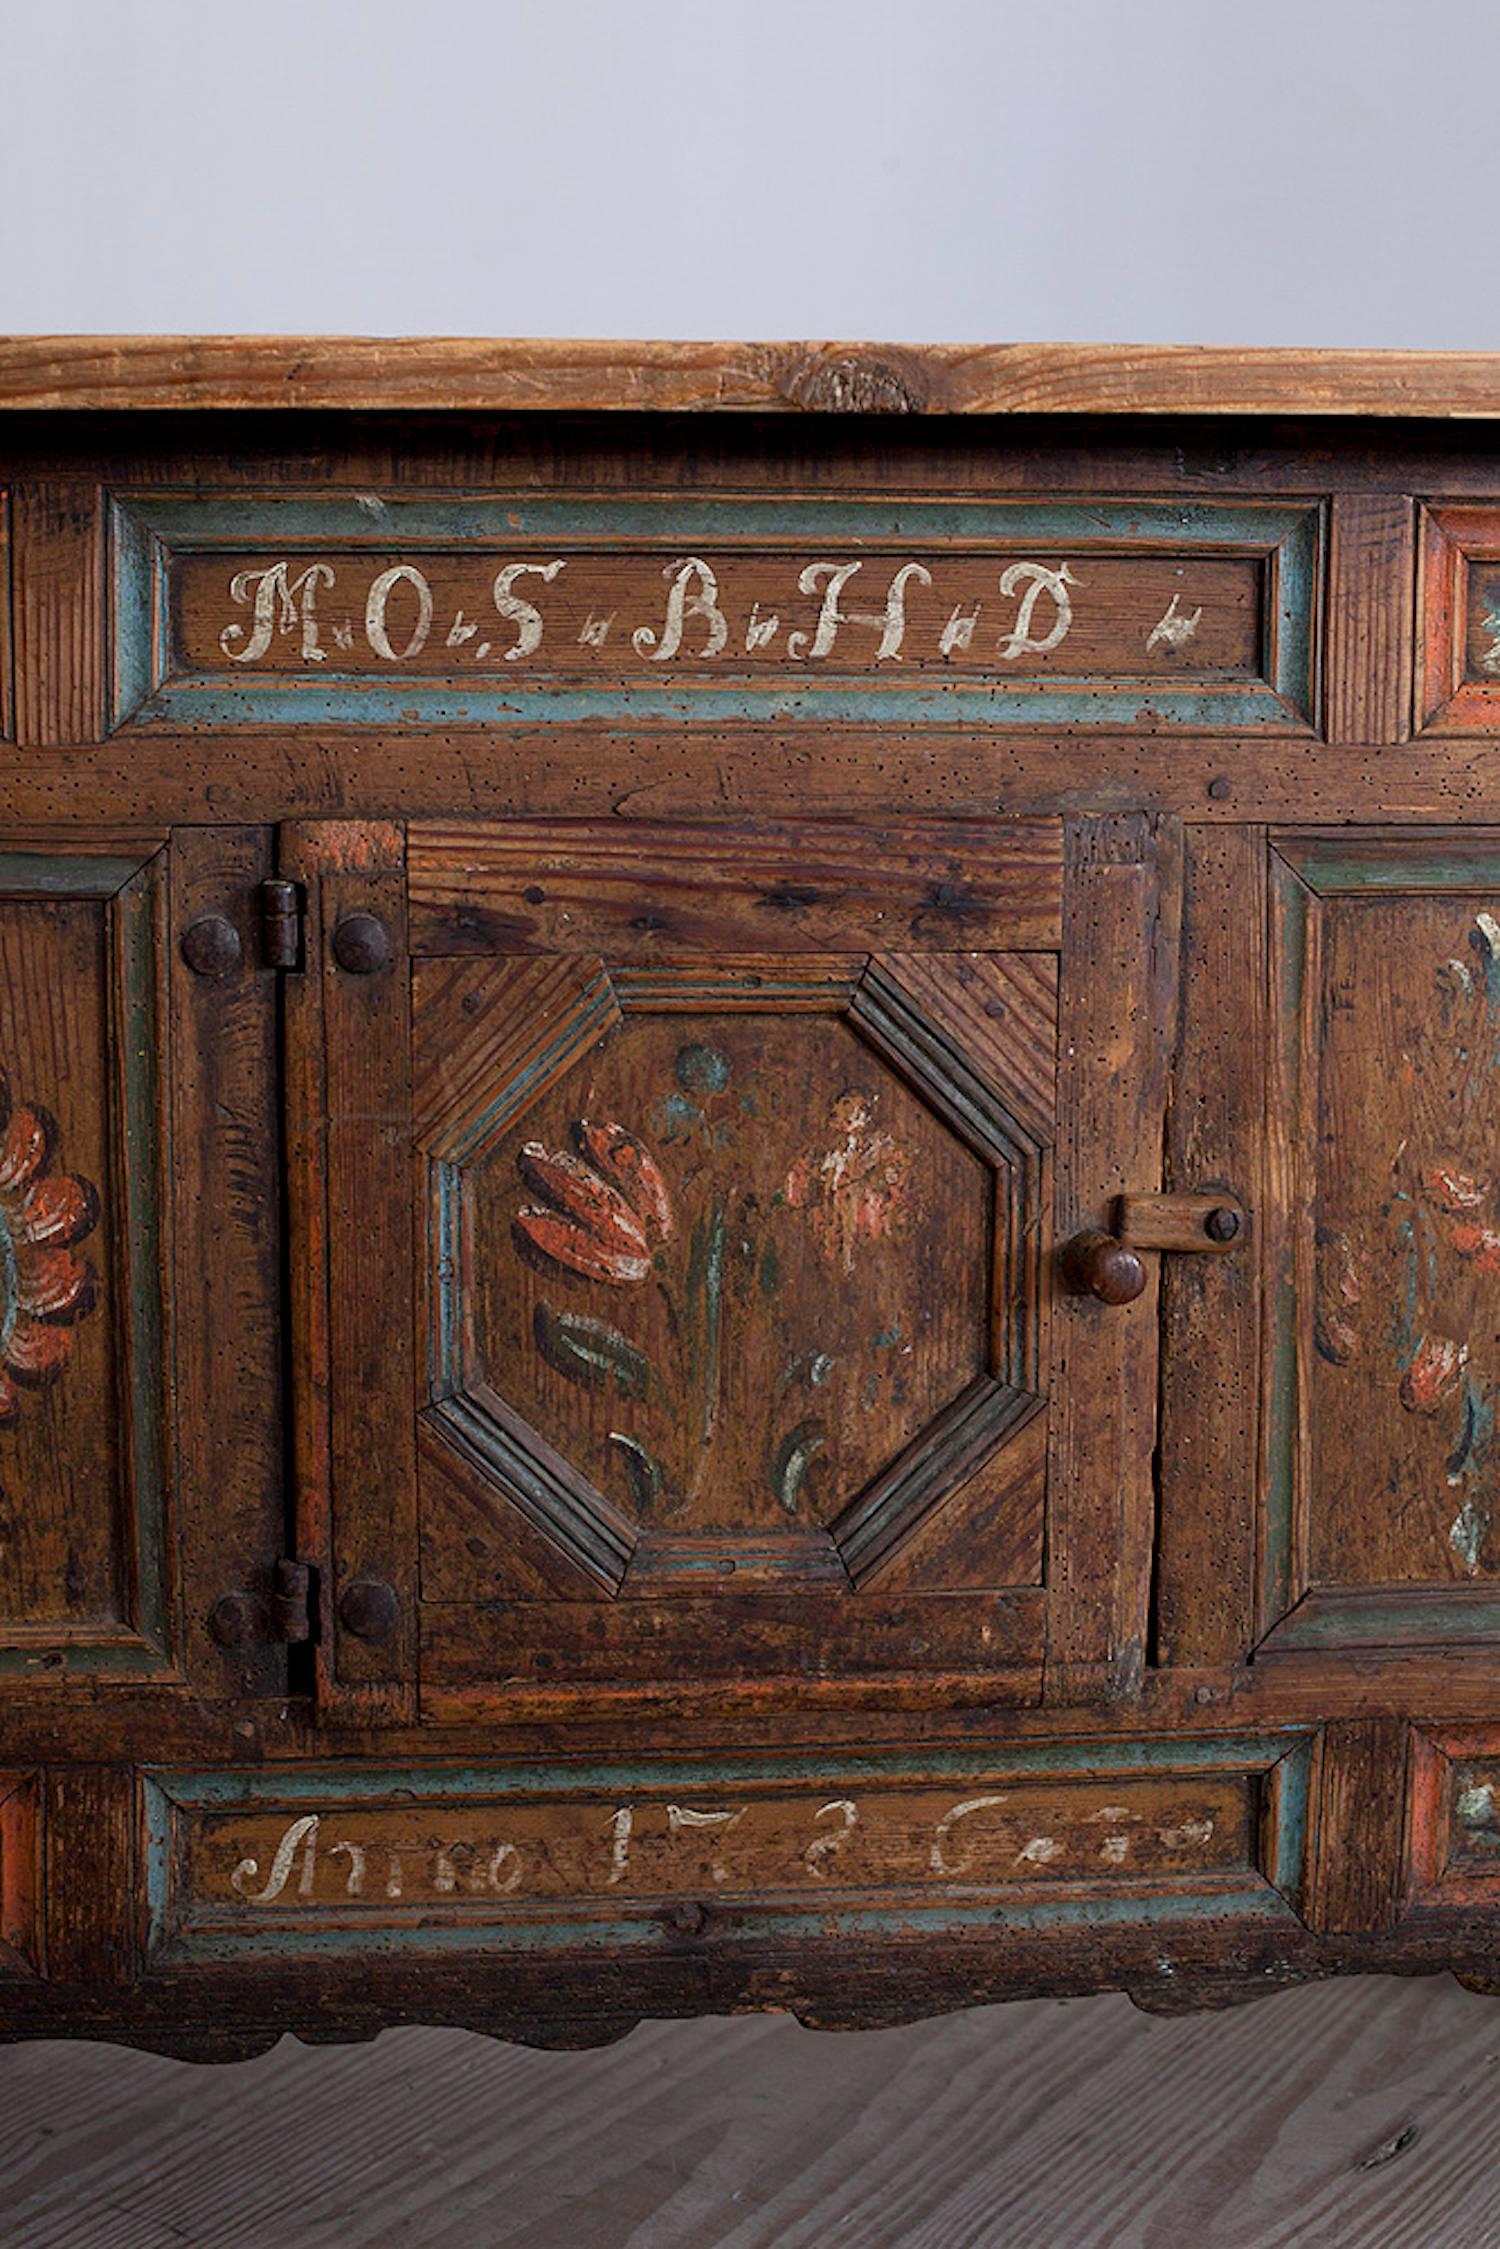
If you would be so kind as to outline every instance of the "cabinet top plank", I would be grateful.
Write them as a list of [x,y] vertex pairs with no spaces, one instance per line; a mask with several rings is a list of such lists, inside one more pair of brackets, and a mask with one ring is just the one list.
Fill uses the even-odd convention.
[[0,410],[337,409],[368,411],[631,411],[802,412],[865,415],[1244,415],[1287,413],[1372,417],[1485,419],[1500,416],[1500,353],[1024,343],[902,345],[845,341],[721,342],[535,339],[224,336],[0,336]]

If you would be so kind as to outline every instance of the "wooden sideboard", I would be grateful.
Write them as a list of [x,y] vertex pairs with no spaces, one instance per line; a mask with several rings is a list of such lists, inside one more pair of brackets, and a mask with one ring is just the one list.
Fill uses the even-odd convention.
[[1334,1972],[1451,1970],[1484,1989],[1500,1969],[1500,358],[1034,349],[26,339],[0,344],[0,2036],[82,2034],[211,2057],[421,2018],[559,2046],[611,2038],[642,2016],[785,2007],[814,2025],[875,2024],[1016,1994],[1122,1988],[1153,2009],[1226,2003]]

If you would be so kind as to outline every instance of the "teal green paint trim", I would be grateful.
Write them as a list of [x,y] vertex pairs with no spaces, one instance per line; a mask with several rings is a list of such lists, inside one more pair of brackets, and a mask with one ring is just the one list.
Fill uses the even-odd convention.
[[266,544],[318,548],[337,543],[373,549],[479,544],[509,551],[522,541],[681,543],[695,541],[754,546],[767,540],[801,542],[810,536],[853,542],[962,540],[975,543],[1051,542],[1068,546],[1198,548],[1253,554],[1277,549],[1307,526],[1316,541],[1320,509],[1317,502],[1192,504],[1086,499],[1059,500],[785,499],[775,496],[704,499],[673,493],[619,500],[523,494],[462,497],[356,495],[326,491],[266,495],[135,494],[115,505],[118,514],[175,552],[241,551]]
[[254,1804],[377,1803],[385,1798],[439,1802],[602,1795],[744,1785],[773,1789],[801,1783],[817,1787],[843,1780],[890,1784],[894,1782],[1173,1773],[1258,1771],[1275,1766],[1310,1729],[1289,1726],[1266,1733],[1121,1741],[1094,1738],[1049,1743],[1041,1750],[1019,1746],[1010,1754],[950,1751],[795,1754],[785,1757],[739,1757],[553,1762],[503,1766],[387,1766],[208,1771],[153,1767],[150,1776],[177,1804],[194,1809]]
[[497,685],[469,691],[442,680],[368,686],[362,677],[334,675],[314,685],[267,680],[241,690],[174,681],[116,718],[193,729],[328,725],[394,728],[405,726],[571,725],[609,720],[637,729],[664,725],[799,721],[903,727],[943,726],[1168,728],[1190,732],[1303,731],[1306,723],[1269,686],[1181,689],[1128,680],[1100,688],[938,685],[926,690],[781,685],[660,689],[626,683],[596,688]]
[[1295,862],[1310,889],[1321,896],[1373,893],[1433,893],[1495,890],[1500,887],[1500,856],[1490,847],[1468,851],[1435,851],[1422,848],[1419,832],[1413,834],[1410,848],[1377,856],[1334,844],[1298,846]]
[[142,1777],[142,1799],[144,1819],[144,1862],[148,1920],[148,1951],[155,1954],[165,1944],[170,1926],[171,1896],[171,1843],[172,1801],[149,1774]]
[[0,892],[17,896],[42,897],[52,896],[71,899],[112,898],[132,880],[144,863],[139,854],[130,858],[109,856],[66,856],[50,853],[0,852]]
[[0,1678],[27,1678],[34,1683],[51,1685],[68,1678],[111,1680],[116,1678],[181,1685],[181,1674],[164,1660],[161,1649],[144,1640],[111,1639],[92,1642],[55,1642],[51,1646],[30,1644],[0,1648]]
[[1280,1893],[1294,1900],[1299,1894],[1307,1861],[1308,1827],[1313,1741],[1309,1736],[1280,1761],[1270,1775],[1268,1784],[1276,1799],[1277,1821],[1277,1854],[1273,1865],[1265,1871]]
[[1366,1648],[1393,1649],[1450,1645],[1464,1647],[1488,1646],[1500,1640],[1500,1588],[1486,1597],[1465,1586],[1425,1593],[1408,1586],[1362,1596],[1309,1594],[1272,1632],[1268,1648],[1275,1653]]
[[157,593],[159,570],[157,542],[139,513],[114,501],[109,508],[111,617],[110,628],[111,727],[143,706],[159,683]]
[[1306,509],[1279,545],[1271,565],[1268,607],[1275,621],[1274,641],[1266,671],[1275,689],[1310,725],[1315,722],[1319,703],[1318,651],[1319,565],[1322,548],[1322,522],[1320,509]]
[[[713,1948],[719,1953],[740,1941],[943,1934],[1005,1936],[1072,1926],[1169,1928],[1225,1918],[1296,1923],[1296,1917],[1278,1892],[1268,1885],[1191,1894],[1113,1895],[1020,1903],[893,1908],[839,1907],[832,1899],[821,1911],[725,1908],[728,1926]],[[231,1927],[196,1931],[172,1943],[154,1957],[161,1962],[232,1958],[277,1960],[293,1954],[336,1958],[350,1953],[363,1958],[431,1951],[503,1954],[665,1946],[672,1936],[644,1910],[640,1919],[500,1923],[478,1919],[466,1925],[303,1929],[290,1921],[280,1929],[237,1932]]]
[[[1301,1410],[1297,1343],[1300,1312],[1294,1265],[1288,1251],[1288,1264],[1271,1278],[1267,1306],[1270,1337],[1270,1379],[1267,1406],[1267,1476],[1260,1613],[1264,1625],[1285,1613],[1293,1597],[1297,1445]],[[1278,1035],[1283,1086],[1291,1120],[1301,1113],[1302,1021],[1306,995],[1309,893],[1294,871],[1274,852],[1271,858],[1272,911],[1281,944]]]
[[[569,724],[616,719],[633,726],[811,719],[834,724],[1159,727],[1200,732],[1305,729],[1316,702],[1316,622],[1323,519],[1320,504],[1221,507],[1119,502],[685,500],[677,495],[625,502],[539,498],[390,498],[321,493],[266,497],[151,496],[114,504],[114,727],[132,721],[194,727]],[[1265,557],[1269,569],[1271,681],[1174,684],[1154,677],[989,683],[945,681],[926,688],[870,687],[833,674],[829,684],[519,686],[506,679],[472,687],[434,678],[373,682],[365,674],[323,674],[318,681],[236,678],[228,673],[169,681],[165,635],[169,554],[280,549],[289,555],[337,546],[417,552],[464,546],[509,552],[537,543],[762,549],[769,543],[1065,545],[1079,552],[1204,550]]]
[[168,1624],[167,1475],[164,1440],[167,1398],[162,1302],[163,1240],[160,1204],[163,1186],[159,1124],[162,1098],[158,1061],[156,917],[160,903],[150,867],[120,895],[117,907],[121,961],[119,1042],[122,1066],[126,1270],[129,1312],[122,1324],[127,1331],[132,1443],[130,1454],[136,1528],[140,1631],[158,1649],[165,1645]]
[[432,1168],[433,1186],[431,1220],[434,1241],[433,1292],[436,1315],[432,1343],[434,1396],[445,1397],[460,1388],[462,1378],[460,1298],[462,1285],[460,1244],[461,1232],[462,1172],[452,1163],[434,1161]]

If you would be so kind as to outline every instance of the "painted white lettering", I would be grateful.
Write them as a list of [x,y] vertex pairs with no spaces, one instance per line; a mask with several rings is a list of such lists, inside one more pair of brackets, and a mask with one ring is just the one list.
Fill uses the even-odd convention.
[[[365,632],[372,650],[384,660],[392,663],[411,661],[420,654],[429,636],[433,613],[433,599],[429,584],[423,573],[410,564],[397,564],[380,573],[370,586],[365,609]],[[397,584],[410,584],[417,597],[417,615],[405,646],[398,650],[390,640],[387,627],[387,611],[391,595]]]
[[385,1892],[387,1899],[399,1899],[403,1894],[403,1860],[421,1846],[414,1844],[395,1842],[384,1845],[387,1861]]
[[1002,1794],[981,1796],[963,1801],[950,1809],[937,1824],[931,1845],[930,1862],[933,1871],[941,1875],[952,1875],[962,1872],[968,1865],[972,1856],[972,1845],[956,1863],[948,1857],[948,1842],[961,1822],[982,1811],[998,1808],[1007,1802],[1007,1797]]
[[762,618],[758,603],[755,603],[746,626],[745,641],[746,653],[753,653],[770,644],[780,627],[780,616],[773,612]]
[[841,624],[862,624],[879,630],[881,636],[875,655],[876,662],[899,661],[906,627],[905,605],[907,584],[915,578],[930,587],[932,574],[919,562],[900,566],[890,581],[882,612],[842,611],[839,603],[844,587],[864,565],[856,561],[846,564],[810,563],[801,571],[798,582],[800,592],[813,595],[825,580],[818,622],[811,639],[804,631],[788,634],[788,653],[794,660],[823,658],[833,650]]
[[560,558],[544,564],[522,563],[508,565],[497,572],[493,588],[494,605],[499,615],[517,627],[517,642],[504,653],[506,662],[519,661],[533,653],[543,640],[544,622],[541,614],[534,605],[512,591],[517,580],[524,575],[535,574],[546,584],[551,584],[566,566],[565,560]]
[[816,1878],[826,1879],[829,1871],[828,1862],[843,1847],[858,1824],[858,1811],[854,1800],[842,1799],[824,1804],[814,1816],[818,1823],[832,1816],[842,1822],[839,1826],[816,1837],[807,1847],[803,1855],[808,1872]]
[[[744,1807],[719,1811],[701,1811],[669,1804],[667,1810],[669,1835],[676,1836],[684,1831],[709,1830],[727,1831],[744,1817]],[[710,1871],[713,1882],[720,1884],[728,1880],[728,1871],[716,1852],[710,1851]]]
[[341,1841],[330,1846],[329,1856],[344,1854],[348,1856],[350,1864],[345,1893],[350,1896],[358,1896],[362,1893],[366,1864],[366,1852],[363,1846],[349,1841]]
[[617,612],[600,615],[592,610],[578,634],[578,645],[600,648],[604,646]]
[[[1009,566],[1000,577],[1000,592],[1009,599],[1025,586],[1013,630],[1001,639],[997,652],[1002,661],[1011,661],[1023,654],[1045,654],[1057,647],[1066,636],[1072,621],[1072,605],[1069,589],[1078,584],[1065,561],[1056,571],[1035,562],[1018,562]],[[1038,599],[1045,592],[1056,605],[1050,631],[1040,637],[1032,636],[1032,623]]]
[[335,582],[334,568],[323,562],[312,563],[295,578],[289,576],[289,565],[282,560],[261,570],[237,572],[230,581],[230,598],[240,606],[254,601],[252,627],[236,622],[226,626],[220,634],[220,648],[230,660],[243,665],[257,661],[265,654],[276,631],[286,634],[300,627],[302,660],[307,663],[324,663],[327,652],[319,645],[316,603],[318,587],[331,588]]
[[629,1871],[629,1857],[633,1823],[633,1810],[627,1806],[616,1809],[608,1823],[611,1835],[611,1860],[610,1885],[614,1886],[626,1879]]
[[497,1894],[506,1894],[515,1891],[522,1881],[524,1869],[522,1858],[516,1845],[503,1841],[495,1849],[490,1858],[487,1870],[487,1877],[490,1889]]
[[631,637],[637,653],[656,663],[668,661],[681,650],[686,623],[700,619],[706,626],[706,643],[700,654],[705,660],[720,654],[728,639],[728,622],[718,604],[718,581],[714,570],[703,560],[693,557],[665,566],[662,576],[670,581],[665,621],[659,634],[649,626],[640,626]]
[[966,612],[955,606],[940,634],[939,653],[944,656],[967,653],[972,644],[982,605],[977,603],[972,610]]
[[1190,613],[1179,612],[1179,594],[1174,592],[1167,609],[1152,629],[1146,640],[1146,649],[1148,653],[1161,644],[1175,651],[1192,639],[1198,629],[1203,613],[1201,604]]
[[306,1898],[312,1895],[319,1817],[315,1813],[293,1821],[285,1830],[274,1852],[270,1873],[263,1887],[255,1893],[247,1887],[259,1877],[259,1863],[251,1856],[238,1863],[230,1878],[232,1889],[251,1904],[273,1903],[286,1888],[298,1850],[303,1850],[303,1863],[297,1887],[299,1895]]

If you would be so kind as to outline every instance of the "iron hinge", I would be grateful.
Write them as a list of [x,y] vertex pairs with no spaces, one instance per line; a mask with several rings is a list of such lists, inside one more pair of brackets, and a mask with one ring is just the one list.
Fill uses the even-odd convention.
[[304,897],[300,884],[284,878],[266,878],[259,887],[262,953],[266,966],[277,970],[296,971],[302,966],[303,944]]
[[273,1565],[269,1589],[238,1588],[225,1592],[215,1603],[206,1620],[209,1633],[218,1646],[230,1654],[241,1654],[271,1644],[304,1644],[314,1637],[317,1578],[310,1565],[281,1557]]
[[311,1609],[313,1574],[309,1564],[282,1557],[274,1566],[271,1605],[272,1638],[287,1644],[302,1644],[312,1639]]

